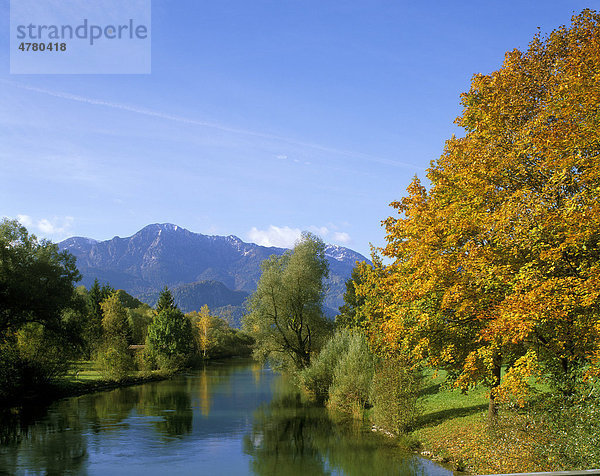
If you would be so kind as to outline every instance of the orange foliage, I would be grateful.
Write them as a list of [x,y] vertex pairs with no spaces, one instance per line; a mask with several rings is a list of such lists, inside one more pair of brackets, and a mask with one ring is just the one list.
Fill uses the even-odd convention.
[[[367,300],[362,310],[373,346],[381,353],[403,351],[433,365],[453,370],[461,387],[484,382],[493,387],[504,385],[495,394],[524,394],[528,377],[542,366],[553,370],[558,380],[587,365],[593,370],[600,354],[600,200],[600,15],[587,9],[573,18],[571,26],[558,28],[546,37],[537,34],[526,52],[515,50],[507,53],[501,69],[489,75],[474,75],[470,90],[460,97],[465,110],[455,122],[466,130],[465,138],[450,138],[440,159],[432,162],[427,175],[432,185],[428,192],[416,177],[408,188],[408,196],[390,204],[399,214],[384,221],[388,244],[380,253],[394,262],[386,267],[376,260],[373,267],[363,266],[358,294]],[[499,382],[499,365],[508,366],[508,377]]]

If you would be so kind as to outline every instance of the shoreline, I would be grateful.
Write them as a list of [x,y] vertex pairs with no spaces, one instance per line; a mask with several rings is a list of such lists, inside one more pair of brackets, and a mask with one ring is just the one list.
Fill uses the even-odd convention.
[[49,404],[60,399],[122,388],[170,379],[175,374],[159,373],[158,372],[149,375],[129,376],[120,380],[97,379],[97,380],[74,382],[52,382],[30,389],[25,393],[13,396],[12,398],[0,401],[0,407],[6,409],[21,407],[36,404]]
[[[0,409],[8,409],[37,404],[49,404],[63,398],[73,397],[121,388],[167,380],[180,373],[198,368],[194,365],[174,372],[156,370],[149,374],[133,376],[129,376],[119,380],[114,380],[102,378],[85,381],[61,381],[60,379],[28,389],[25,393],[13,396],[4,400],[0,400]],[[231,356],[210,358],[202,360],[203,364],[219,362],[224,360],[245,359],[250,357],[237,356]]]

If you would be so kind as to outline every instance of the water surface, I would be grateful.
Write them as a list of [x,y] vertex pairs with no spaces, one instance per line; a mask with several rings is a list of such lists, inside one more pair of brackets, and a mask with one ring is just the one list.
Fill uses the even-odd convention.
[[169,380],[60,400],[45,408],[27,408],[5,411],[0,416],[0,474],[163,475],[193,474],[202,475],[388,475],[448,475],[453,473],[415,455],[403,454],[393,441],[372,433],[361,425],[332,420],[325,410],[306,403],[281,376],[251,361],[232,361],[209,364],[205,369],[184,374]]

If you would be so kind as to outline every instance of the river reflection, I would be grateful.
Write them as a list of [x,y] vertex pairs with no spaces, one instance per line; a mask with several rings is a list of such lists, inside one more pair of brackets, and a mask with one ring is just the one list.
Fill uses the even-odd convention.
[[452,474],[446,470],[418,458],[401,454],[393,444],[354,425],[332,421],[324,410],[305,404],[297,393],[279,376],[253,362],[245,361],[229,361],[165,381],[61,400],[45,408],[4,409],[0,415],[0,474],[164,474],[166,470],[173,474],[216,474],[303,475],[344,474],[352,475],[383,474]]

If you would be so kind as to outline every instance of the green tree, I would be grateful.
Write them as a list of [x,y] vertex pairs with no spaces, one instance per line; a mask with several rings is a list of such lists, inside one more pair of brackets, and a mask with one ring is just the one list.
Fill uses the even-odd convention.
[[142,344],[145,342],[148,330],[148,327],[152,321],[155,315],[155,311],[149,306],[143,303],[142,305],[133,309],[126,309],[130,326],[132,332],[132,336],[131,340],[133,344]]
[[128,342],[131,342],[131,330],[126,310],[121,303],[118,292],[114,292],[101,303],[102,315],[103,313],[102,322],[103,332],[105,341],[110,341],[121,338]]
[[66,251],[59,251],[58,246],[46,240],[38,241],[36,237],[28,233],[26,228],[14,220],[3,219],[0,223],[0,336],[16,331],[23,325],[30,322],[37,322],[45,327],[60,330],[63,310],[71,304],[74,294],[74,283],[80,279],[75,257]]
[[312,353],[320,348],[331,329],[331,322],[323,315],[324,281],[328,275],[328,265],[325,255],[325,246],[322,240],[309,233],[304,233],[301,240],[292,251],[288,251],[281,256],[273,255],[261,264],[262,274],[255,293],[249,299],[249,313],[243,317],[243,326],[246,332],[255,338],[255,356],[261,359],[267,358],[276,365],[291,366],[301,370],[309,365]]
[[97,277],[87,293],[88,319],[85,329],[85,338],[87,345],[88,354],[91,354],[93,350],[101,344],[103,333],[102,321],[103,317],[101,303],[115,291],[107,282],[101,286]]
[[38,383],[54,376],[71,354],[73,347],[69,342],[79,342],[77,319],[72,319],[73,315],[66,316],[68,310],[77,308],[74,283],[81,278],[75,265],[75,258],[66,251],[60,252],[55,244],[45,240],[39,241],[15,220],[4,219],[0,224],[0,398],[16,394],[22,387]]
[[359,319],[360,313],[357,317],[357,310],[364,304],[365,298],[356,294],[356,289],[362,282],[358,266],[352,269],[350,278],[345,283],[346,289],[344,296],[344,304],[339,309],[339,313],[336,317],[336,326],[338,327],[353,328],[360,327],[363,321],[364,320]]
[[121,289],[114,291],[116,292],[123,307],[127,309],[135,309],[142,306],[145,306],[145,304],[125,291]]
[[156,357],[161,367],[178,367],[182,365],[191,354],[193,347],[193,336],[191,323],[177,307],[162,309],[154,318],[148,328],[148,332],[146,342],[151,351]]
[[158,299],[156,306],[156,312],[159,313],[164,310],[172,309],[176,309],[177,307],[171,292],[166,285],[161,292]]
[[120,379],[127,375],[129,371],[133,369],[133,360],[128,350],[128,346],[131,341],[131,329],[129,323],[127,312],[121,303],[120,297],[118,292],[114,292],[100,303],[102,314],[102,319],[103,339],[97,353],[97,361],[102,372],[109,378]]

